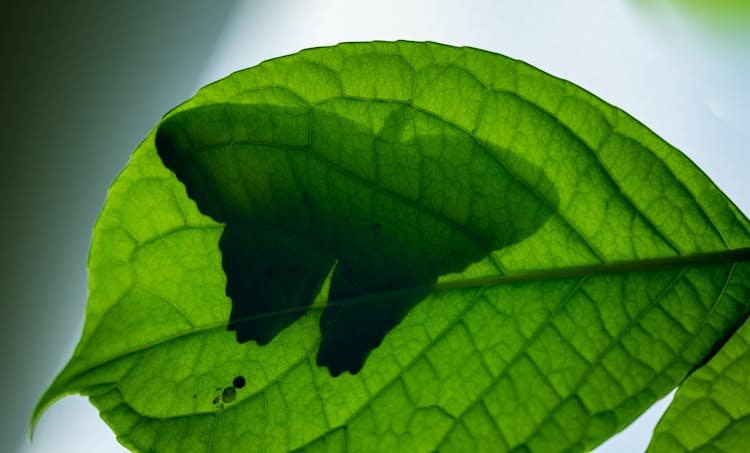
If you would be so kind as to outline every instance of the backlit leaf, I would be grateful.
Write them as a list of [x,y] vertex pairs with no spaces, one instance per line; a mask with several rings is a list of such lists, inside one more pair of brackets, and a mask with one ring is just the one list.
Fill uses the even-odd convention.
[[61,395],[87,394],[124,445],[138,451],[180,452],[279,451],[574,451],[590,449],[617,432],[709,358],[750,310],[749,222],[693,163],[634,119],[578,87],[518,61],[483,51],[431,43],[377,42],[311,49],[236,73],[199,91],[195,97],[170,112],[142,143],[112,187],[95,230],[90,257],[90,294],[84,330],[74,356],[39,402],[34,418]]
[[750,431],[750,322],[746,321],[709,362],[690,376],[680,387],[673,402],[656,429],[649,451],[656,452],[739,452],[747,451]]

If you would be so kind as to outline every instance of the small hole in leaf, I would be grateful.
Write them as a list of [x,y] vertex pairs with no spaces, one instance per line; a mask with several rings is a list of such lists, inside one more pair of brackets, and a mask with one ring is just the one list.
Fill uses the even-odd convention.
[[240,389],[244,387],[246,383],[245,378],[242,376],[238,376],[234,378],[233,382],[233,386],[238,389]]
[[236,397],[236,391],[234,387],[227,387],[223,390],[222,395],[222,400],[226,403],[230,403],[234,401]]

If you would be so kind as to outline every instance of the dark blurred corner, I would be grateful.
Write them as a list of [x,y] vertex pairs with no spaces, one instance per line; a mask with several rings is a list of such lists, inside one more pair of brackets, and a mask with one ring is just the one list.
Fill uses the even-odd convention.
[[0,140],[0,305],[3,415],[0,425],[0,451],[12,452],[23,442],[33,405],[72,353],[82,325],[86,294],[86,260],[92,227],[104,200],[109,184],[126,163],[129,155],[160,117],[169,109],[191,96],[235,0],[127,1],[40,1],[32,2],[5,2],[0,19],[1,67]]

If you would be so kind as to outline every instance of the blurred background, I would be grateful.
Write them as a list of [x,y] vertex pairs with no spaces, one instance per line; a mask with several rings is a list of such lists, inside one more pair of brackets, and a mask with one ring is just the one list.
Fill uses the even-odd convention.
[[[276,0],[272,1],[213,0],[103,2],[42,0],[4,7],[0,29],[3,58],[0,151],[0,286],[2,419],[0,425],[0,452],[124,452],[92,406],[80,396],[65,397],[44,414],[30,444],[27,431],[32,407],[71,355],[81,331],[86,297],[86,259],[93,226],[111,183],[135,148],[165,112],[190,97],[199,87],[244,67],[310,47],[353,41],[411,39],[477,47],[522,59],[554,75],[568,79],[630,113],[693,159],[746,214],[750,213],[750,88],[750,2],[739,0],[629,0],[425,1]],[[654,426],[668,402],[669,396],[619,435],[600,447],[597,452],[643,452]]]

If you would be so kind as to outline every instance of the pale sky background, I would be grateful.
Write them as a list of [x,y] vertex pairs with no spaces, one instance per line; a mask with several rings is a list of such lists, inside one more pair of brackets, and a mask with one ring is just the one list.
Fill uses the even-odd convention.
[[[518,58],[583,87],[634,116],[694,160],[746,215],[750,210],[747,176],[750,172],[750,26],[748,13],[713,16],[676,7],[677,2],[653,0],[406,1],[281,0],[269,1],[156,1],[114,2],[39,2],[4,18],[2,41],[12,59],[1,80],[10,97],[2,114],[3,142],[0,188],[3,215],[0,307],[7,326],[1,333],[4,397],[0,452],[124,452],[92,406],[83,397],[68,396],[51,407],[41,419],[32,444],[24,437],[33,404],[71,355],[81,331],[86,294],[85,260],[92,228],[110,184],[130,154],[163,113],[191,96],[200,86],[261,61],[312,47],[348,41],[410,39],[476,47]],[[666,403],[662,402],[596,452],[642,452]]]

